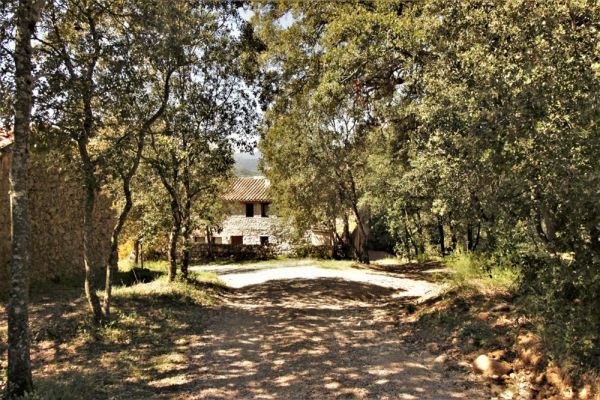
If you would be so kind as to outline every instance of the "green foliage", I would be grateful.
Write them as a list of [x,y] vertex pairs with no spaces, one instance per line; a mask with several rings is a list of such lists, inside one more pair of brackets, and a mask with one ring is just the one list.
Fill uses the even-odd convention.
[[447,278],[452,287],[467,291],[482,292],[499,290],[506,291],[513,291],[517,288],[521,281],[521,269],[516,265],[511,265],[504,263],[499,263],[492,258],[485,256],[478,256],[471,254],[464,253],[462,254],[450,256],[445,259],[445,263],[449,269],[450,273]]
[[[432,255],[455,254],[449,261],[454,284],[476,290],[514,289],[519,284],[530,292],[530,317],[540,319],[548,338],[556,338],[556,352],[592,366],[599,348],[596,333],[599,328],[591,310],[597,309],[600,243],[600,171],[598,167],[600,110],[597,98],[600,91],[600,3],[585,1],[461,1],[429,0],[416,2],[378,0],[370,2],[331,2],[257,1],[257,32],[267,46],[264,69],[276,71],[279,79],[268,114],[264,138],[265,170],[277,182],[275,193],[283,209],[306,219],[307,213],[322,217],[342,203],[335,188],[339,175],[353,171],[356,204],[371,210],[373,231],[380,239],[382,225],[394,240],[396,253],[421,261]],[[349,120],[360,121],[341,145],[326,127]],[[333,148],[335,158],[323,157]]]
[[524,310],[534,316],[545,344],[554,360],[564,367],[580,372],[590,367],[600,371],[600,317],[597,312],[600,307],[600,273],[600,260],[595,254],[588,257],[574,260],[567,256],[561,258],[537,257],[528,257],[523,259],[524,283],[521,288],[523,297],[521,302]]

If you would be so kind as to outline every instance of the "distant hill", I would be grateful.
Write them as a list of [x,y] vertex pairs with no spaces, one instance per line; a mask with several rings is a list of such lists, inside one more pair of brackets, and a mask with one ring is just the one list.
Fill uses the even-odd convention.
[[260,153],[251,154],[245,153],[238,153],[234,155],[236,175],[241,176],[251,176],[262,175],[258,170],[258,162],[260,158]]

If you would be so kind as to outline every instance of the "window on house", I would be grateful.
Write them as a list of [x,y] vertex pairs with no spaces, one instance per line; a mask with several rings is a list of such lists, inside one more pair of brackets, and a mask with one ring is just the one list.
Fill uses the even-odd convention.
[[246,217],[254,217],[254,204],[252,203],[246,203]]
[[269,237],[267,236],[260,236],[260,244],[264,246],[265,246],[269,244]]
[[220,237],[212,237],[211,239],[211,243],[214,244],[222,244],[222,238]]
[[206,237],[200,236],[195,236],[194,238],[194,242],[199,243],[206,243]]
[[242,245],[243,243],[243,236],[231,236],[231,244],[234,245]]
[[267,203],[261,203],[261,217],[268,217],[268,209],[269,204]]

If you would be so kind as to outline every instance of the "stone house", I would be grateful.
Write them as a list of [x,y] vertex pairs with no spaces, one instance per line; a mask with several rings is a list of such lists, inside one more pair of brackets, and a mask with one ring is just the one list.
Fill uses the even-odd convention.
[[[281,244],[279,233],[281,229],[277,216],[273,215],[270,208],[271,199],[269,195],[269,180],[263,177],[235,177],[221,199],[226,203],[229,214],[222,223],[219,229],[213,230],[211,239],[213,244],[253,245]],[[207,238],[198,234],[194,238],[195,243],[207,243]]]
[[[213,244],[246,245],[263,245],[272,244],[277,245],[280,251],[285,252],[290,249],[290,243],[285,239],[291,236],[289,229],[285,227],[280,218],[273,214],[271,207],[271,198],[269,192],[270,181],[263,177],[236,177],[232,181],[222,198],[227,205],[229,212],[219,229],[213,230],[211,240]],[[332,246],[332,233],[323,229],[314,229],[304,233],[306,243],[315,246]],[[194,238],[195,243],[207,243],[206,235],[197,234]]]
[[[50,156],[46,153],[31,148],[29,162],[29,185],[28,189],[32,239],[31,244],[31,259],[30,280],[33,285],[40,282],[83,279],[83,195],[79,181],[73,172],[68,169],[64,163],[58,162],[56,156]],[[11,150],[13,138],[7,132],[0,129],[0,292],[6,289],[10,257],[11,236],[10,223],[9,175],[12,156]],[[115,219],[110,199],[100,196],[95,212],[95,222],[96,234],[94,235],[95,263],[98,269],[102,268],[107,257],[112,229]]]

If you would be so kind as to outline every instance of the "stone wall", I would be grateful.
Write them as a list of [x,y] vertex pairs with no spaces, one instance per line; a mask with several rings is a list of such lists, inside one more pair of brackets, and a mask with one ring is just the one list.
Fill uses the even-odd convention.
[[212,260],[232,260],[236,261],[251,260],[265,260],[274,258],[279,254],[278,247],[274,245],[269,245],[265,246],[259,245],[250,245],[208,244],[194,243],[191,247],[190,255],[192,263],[206,262]]
[[223,244],[231,244],[231,236],[243,236],[243,245],[255,245],[260,244],[260,236],[268,236],[270,244],[280,244],[282,241],[282,234],[283,228],[279,220],[276,216],[261,217],[261,207],[260,203],[254,203],[254,217],[246,217],[246,208],[245,203],[238,202],[230,204],[230,215],[223,223],[223,231],[214,234],[215,237],[221,237]]
[[[32,153],[30,159],[30,170],[29,174],[30,184],[29,194],[32,229],[32,265],[30,275],[32,285],[47,280],[58,281],[68,279],[83,279],[83,233],[82,229],[83,213],[83,193],[77,179],[62,168],[52,164],[42,154]],[[10,222],[9,187],[10,153],[0,151],[0,290],[5,290],[7,283],[8,268],[10,260]],[[96,209],[96,231],[94,247],[97,251],[94,257],[97,268],[101,268],[107,257],[111,231],[114,221],[114,214],[111,208],[111,202],[105,197],[100,197]]]

